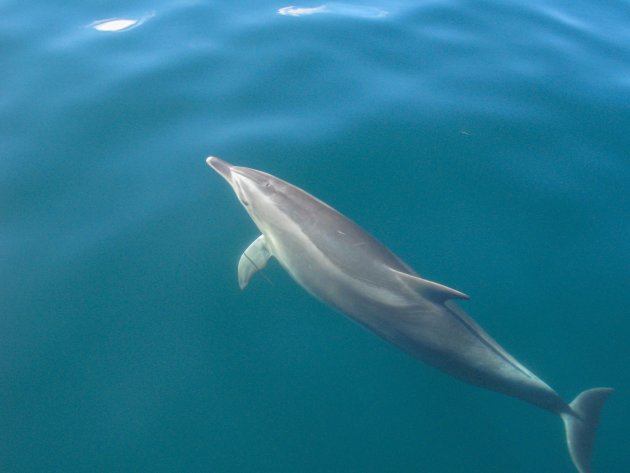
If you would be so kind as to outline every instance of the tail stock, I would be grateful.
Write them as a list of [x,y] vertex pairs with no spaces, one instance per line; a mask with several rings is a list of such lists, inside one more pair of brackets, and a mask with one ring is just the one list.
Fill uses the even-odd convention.
[[591,473],[591,457],[601,410],[606,399],[614,390],[610,388],[594,388],[580,393],[569,405],[571,410],[560,414],[565,426],[566,435],[569,452],[575,466],[580,473]]

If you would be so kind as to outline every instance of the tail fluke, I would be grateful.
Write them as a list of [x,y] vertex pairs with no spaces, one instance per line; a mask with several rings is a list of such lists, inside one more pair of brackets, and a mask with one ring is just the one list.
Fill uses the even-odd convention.
[[580,393],[569,405],[572,411],[561,414],[565,427],[568,448],[573,462],[580,473],[591,473],[591,457],[601,410],[604,403],[607,398],[614,390],[610,388],[595,388]]

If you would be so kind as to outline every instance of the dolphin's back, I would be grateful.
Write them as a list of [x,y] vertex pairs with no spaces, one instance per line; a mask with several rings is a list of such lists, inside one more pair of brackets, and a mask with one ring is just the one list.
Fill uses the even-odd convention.
[[351,220],[327,204],[301,189],[285,182],[288,187],[286,192],[289,198],[284,210],[287,216],[300,227],[302,231],[317,248],[346,269],[351,271],[359,267],[380,266],[385,266],[401,271],[415,274],[411,268],[369,233]]

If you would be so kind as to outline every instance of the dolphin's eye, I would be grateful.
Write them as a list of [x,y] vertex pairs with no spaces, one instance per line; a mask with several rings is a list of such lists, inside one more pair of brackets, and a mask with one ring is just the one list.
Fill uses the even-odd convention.
[[268,181],[266,182],[265,182],[264,186],[267,188],[271,187],[271,183]]

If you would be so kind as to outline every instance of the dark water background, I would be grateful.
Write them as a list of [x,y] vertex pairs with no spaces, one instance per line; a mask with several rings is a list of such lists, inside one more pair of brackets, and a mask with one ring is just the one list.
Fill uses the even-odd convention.
[[[630,472],[630,4],[626,1],[406,1],[352,4],[328,3],[326,13],[296,16],[277,13],[289,4],[269,1],[0,1],[0,472],[5,473],[139,472],[377,473],[573,473],[558,419],[523,403],[460,383],[418,363],[310,298],[275,263],[242,294],[236,283],[236,262],[257,231],[226,185],[203,162],[208,154],[271,172],[314,193],[365,227],[425,276],[472,295],[464,306],[498,341],[569,400],[583,389],[602,385],[618,388],[605,407],[594,462],[596,473]],[[98,31],[92,22],[113,18],[142,20],[133,28],[118,32]]]

